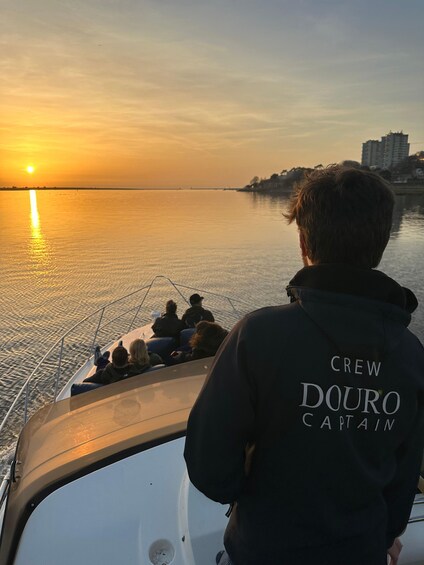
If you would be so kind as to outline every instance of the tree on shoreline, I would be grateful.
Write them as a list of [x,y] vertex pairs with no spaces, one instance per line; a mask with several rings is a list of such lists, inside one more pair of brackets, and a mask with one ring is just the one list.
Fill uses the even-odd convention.
[[[241,191],[267,192],[282,191],[291,191],[293,187],[297,182],[301,181],[306,173],[316,170],[321,170],[325,168],[321,163],[312,168],[296,166],[288,170],[284,169],[279,173],[274,173],[268,178],[260,179],[256,175]],[[379,175],[385,180],[389,182],[401,177],[420,182],[424,182],[424,151],[421,151],[404,159],[400,163],[389,169],[385,169],[373,168],[372,171]],[[350,160],[345,160],[340,163],[342,166],[356,168],[362,170],[371,170],[370,167],[361,165],[358,161]],[[335,166],[335,163],[327,166]]]

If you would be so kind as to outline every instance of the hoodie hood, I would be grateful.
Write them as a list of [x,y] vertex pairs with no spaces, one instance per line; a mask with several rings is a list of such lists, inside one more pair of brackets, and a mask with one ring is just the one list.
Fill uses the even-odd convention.
[[[303,268],[293,278],[287,288],[287,292],[292,302],[297,301],[304,311],[327,338],[341,353],[348,355],[351,348],[363,350],[364,355],[371,358],[381,358],[386,356],[396,347],[410,323],[412,313],[419,305],[414,294],[380,271],[369,269],[364,269],[342,264],[321,264]],[[357,336],[353,344],[352,336]]]
[[415,312],[418,302],[413,292],[409,289],[401,286],[395,281],[380,271],[371,269],[365,269],[343,264],[320,264],[304,268],[295,275],[287,287],[287,294],[294,302],[298,297],[295,289],[307,288],[356,296],[384,302],[397,306],[409,313]]

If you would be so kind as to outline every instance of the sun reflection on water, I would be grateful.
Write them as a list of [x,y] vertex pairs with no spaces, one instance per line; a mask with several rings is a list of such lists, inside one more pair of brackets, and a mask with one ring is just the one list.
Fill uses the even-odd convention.
[[36,262],[41,263],[48,259],[48,251],[46,242],[40,227],[40,219],[37,204],[37,197],[36,190],[29,190],[30,198],[30,206],[31,228],[30,249],[30,253],[32,257]]
[[[33,232],[33,237],[40,237],[39,226],[39,216],[37,204],[37,199],[36,190],[30,190],[29,192],[30,196],[31,218],[31,224]],[[39,233],[35,234],[34,233],[35,229]]]

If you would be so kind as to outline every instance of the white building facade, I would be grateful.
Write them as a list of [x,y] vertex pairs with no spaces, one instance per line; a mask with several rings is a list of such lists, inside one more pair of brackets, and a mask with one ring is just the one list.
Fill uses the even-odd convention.
[[379,166],[380,158],[380,141],[376,140],[368,140],[367,142],[363,143],[362,148],[362,155],[361,164],[365,166],[373,167],[375,166]]
[[409,156],[409,151],[408,134],[404,134],[401,130],[401,132],[390,132],[379,141],[375,140],[369,140],[362,145],[362,159],[360,164],[371,167],[375,166],[383,169],[387,169],[392,167],[404,159]]
[[409,150],[408,135],[401,132],[391,132],[381,139],[382,146],[381,151],[381,168],[387,169],[395,165],[405,158],[409,156]]

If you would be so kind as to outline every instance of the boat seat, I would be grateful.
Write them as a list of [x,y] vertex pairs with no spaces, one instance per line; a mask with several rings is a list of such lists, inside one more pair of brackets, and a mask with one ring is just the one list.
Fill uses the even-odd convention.
[[194,328],[189,328],[182,330],[180,333],[180,346],[181,348],[185,348],[189,345],[189,341],[193,334],[195,333],[196,329]]
[[[97,383],[84,382],[80,383],[76,383],[72,384],[71,389],[71,396],[75,396],[79,394],[93,390],[107,385]],[[165,364],[158,364],[144,371],[142,374],[152,372],[159,369],[167,367]]]
[[163,362],[162,364],[160,364],[153,366],[145,371],[143,372],[145,373],[149,373],[159,369],[165,368],[167,365],[166,366]]
[[76,383],[72,384],[71,389],[71,396],[73,396],[96,389],[103,386],[104,385],[97,383],[84,382],[80,383]]
[[171,337],[154,337],[146,341],[147,348],[150,353],[155,353],[161,356],[165,363],[167,364],[167,360],[169,360],[170,354],[173,351],[178,347],[177,341]]

